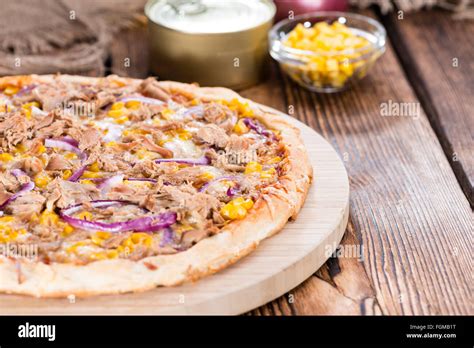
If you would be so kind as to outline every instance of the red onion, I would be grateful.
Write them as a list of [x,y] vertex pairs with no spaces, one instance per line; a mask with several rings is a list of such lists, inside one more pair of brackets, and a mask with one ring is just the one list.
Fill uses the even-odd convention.
[[67,139],[66,140],[62,139],[45,139],[45,147],[52,148],[58,148],[62,149],[66,151],[72,152],[79,156],[81,159],[84,157],[84,153],[76,146],[71,144],[71,141]]
[[127,178],[124,180],[128,181],[145,182],[157,183],[157,180],[149,178]]
[[[56,147],[77,154],[82,161],[87,160],[87,154],[81,151],[78,147],[79,143],[74,139],[70,137],[64,137],[60,139],[45,139],[45,146],[52,148]],[[85,171],[87,167],[86,165],[82,166],[67,179],[71,182],[76,182],[82,176]]]
[[84,173],[87,168],[87,165],[83,166],[82,166],[68,178],[68,181],[73,182],[75,182],[79,180]]
[[73,138],[69,136],[65,136],[57,140],[60,140],[68,143],[73,146],[78,147],[79,147],[79,142]]
[[115,175],[105,179],[98,186],[98,188],[102,190],[101,191],[102,194],[106,194],[112,187],[117,185],[123,182],[124,176],[123,174],[118,174],[120,175]]
[[21,96],[30,92],[38,86],[36,84],[33,84],[25,86],[16,93],[16,96]]
[[[131,231],[142,232],[154,232],[170,226],[176,222],[177,216],[176,212],[167,212],[157,215],[147,216],[123,222],[106,223],[102,222],[84,220],[72,217],[70,215],[80,210],[83,205],[82,204],[78,204],[61,210],[59,214],[63,220],[74,227],[81,229],[98,231],[97,230],[116,233]],[[101,208],[119,204],[135,204],[131,202],[117,201],[105,200],[107,201],[91,201],[90,203],[92,207]]]
[[119,99],[119,101],[125,102],[130,101],[139,101],[146,104],[159,105],[165,104],[164,103],[164,102],[160,100],[152,98],[141,96],[130,96],[128,97],[124,97]]
[[276,20],[280,20],[285,18],[289,18],[291,14],[295,15],[302,14],[310,12],[319,11],[347,11],[347,0],[274,0],[277,8]]
[[223,176],[218,178],[217,178],[210,181],[202,186],[199,190],[199,192],[205,192],[209,187],[218,182],[226,180],[231,181],[235,181],[236,179],[236,177],[230,176]]
[[257,133],[271,139],[272,140],[276,140],[276,137],[274,133],[266,129],[265,128],[259,121],[252,119],[248,118],[244,118],[244,124],[248,127],[253,130]]
[[202,105],[198,105],[190,108],[185,111],[184,110],[183,116],[193,115],[198,117],[202,117],[204,114],[204,108]]
[[200,157],[202,158],[177,158],[163,159],[159,159],[155,160],[155,163],[159,163],[168,162],[185,164],[196,165],[207,165],[211,164],[209,158],[205,157]]
[[166,246],[173,243],[174,241],[175,235],[174,231],[170,228],[166,228],[163,233],[163,236],[159,246],[162,247]]
[[[29,181],[29,182],[21,186],[20,190],[11,196],[4,202],[0,205],[0,210],[2,210],[10,203],[25,193],[30,191],[34,189],[35,185],[32,181]],[[11,171],[11,174],[17,178],[23,175],[28,175],[19,169],[15,169]]]

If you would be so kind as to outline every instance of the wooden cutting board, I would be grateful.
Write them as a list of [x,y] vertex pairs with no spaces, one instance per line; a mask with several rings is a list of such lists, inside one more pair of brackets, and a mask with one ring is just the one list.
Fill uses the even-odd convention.
[[265,241],[252,253],[232,266],[216,274],[192,283],[170,288],[158,288],[144,293],[101,296],[86,298],[44,299],[11,295],[0,295],[0,314],[20,314],[24,315],[55,314],[135,314],[240,314],[269,302],[294,288],[314,273],[328,258],[340,242],[346,227],[348,219],[349,186],[347,174],[341,161],[333,148],[317,133],[302,123],[284,115],[300,129],[314,169],[314,180],[305,203],[296,221],[288,223],[282,231]]

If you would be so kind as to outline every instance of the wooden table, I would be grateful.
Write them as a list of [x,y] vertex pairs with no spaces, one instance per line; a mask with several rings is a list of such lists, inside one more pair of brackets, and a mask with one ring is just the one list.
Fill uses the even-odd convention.
[[[350,220],[342,244],[341,255],[330,259],[305,282],[289,293],[249,313],[254,315],[363,314],[472,314],[472,262],[474,157],[473,134],[474,51],[471,44],[474,33],[474,22],[456,21],[447,12],[432,11],[405,15],[403,20],[398,20],[395,14],[381,16],[371,12],[364,12],[379,19],[387,28],[389,39],[386,53],[377,63],[367,78],[354,88],[339,94],[313,94],[295,85],[273,64],[270,79],[254,87],[241,91],[242,95],[292,115],[313,128],[331,142],[346,164],[351,184]],[[111,47],[108,72],[125,76],[144,77],[148,75],[146,34],[142,27],[121,34]],[[397,116],[383,117],[381,111],[383,103],[414,103],[420,106],[419,113],[410,117]],[[345,252],[362,245],[363,257]],[[126,58],[130,59],[130,67],[123,66]]]

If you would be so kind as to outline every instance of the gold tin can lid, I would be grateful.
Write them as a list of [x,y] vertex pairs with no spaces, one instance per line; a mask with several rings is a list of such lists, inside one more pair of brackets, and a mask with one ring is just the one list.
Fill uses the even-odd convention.
[[150,60],[151,70],[161,79],[167,79],[185,82],[196,82],[204,86],[221,86],[239,89],[258,83],[265,74],[268,67],[268,45],[267,34],[271,27],[276,8],[272,0],[150,0],[145,7],[145,12],[149,20]]
[[271,20],[275,13],[275,7],[271,1],[263,0],[161,0],[153,1],[147,7],[147,16],[154,22],[170,29],[185,33],[198,34],[228,33],[242,31],[251,29]]

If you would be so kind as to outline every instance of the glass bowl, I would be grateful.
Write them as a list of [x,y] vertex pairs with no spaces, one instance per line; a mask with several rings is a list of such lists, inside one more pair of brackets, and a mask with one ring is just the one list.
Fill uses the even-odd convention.
[[[286,19],[275,24],[269,33],[269,44],[271,56],[280,63],[283,70],[296,82],[312,91],[328,93],[342,91],[354,82],[363,78],[369,69],[385,50],[386,32],[383,26],[375,20],[368,17],[352,13],[329,11],[322,11],[296,16],[292,19]],[[352,32],[368,41],[368,45],[355,49],[350,49],[318,52],[311,50],[306,50],[289,47],[283,43],[287,38],[288,34],[300,23],[306,28],[312,27],[315,23],[324,21],[330,24],[336,21],[349,27]]]

